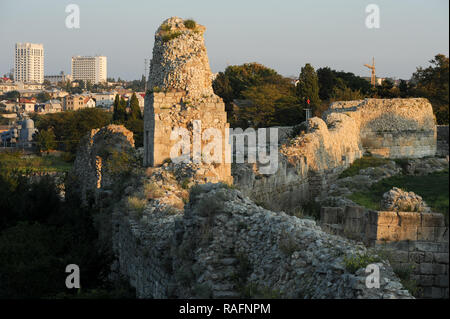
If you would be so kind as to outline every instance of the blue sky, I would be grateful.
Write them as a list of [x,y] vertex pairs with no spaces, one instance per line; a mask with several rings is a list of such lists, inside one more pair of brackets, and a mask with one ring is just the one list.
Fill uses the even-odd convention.
[[[8,72],[13,66],[15,42],[43,43],[45,51],[45,74],[55,74],[62,70],[70,74],[70,58],[74,55],[92,55],[99,54],[108,56],[108,76],[129,79],[138,79],[144,72],[144,59],[151,56],[155,31],[162,21],[171,16],[192,18],[207,27],[205,39],[212,70],[216,72],[224,70],[226,66],[248,62],[258,62],[270,67],[287,76],[297,75],[304,63],[310,63],[316,68],[325,66],[369,76],[371,72],[362,65],[370,62],[373,55],[376,59],[377,75],[408,79],[419,65],[425,66],[436,53],[449,54],[449,2],[445,0],[314,0],[280,0],[276,1],[254,0],[167,0],[163,1],[141,0],[13,0],[0,0],[0,76]],[[78,4],[80,8],[80,29],[66,29],[65,24],[65,6],[71,3]],[[366,6],[373,3],[380,7],[380,29],[369,29],[365,28]]]

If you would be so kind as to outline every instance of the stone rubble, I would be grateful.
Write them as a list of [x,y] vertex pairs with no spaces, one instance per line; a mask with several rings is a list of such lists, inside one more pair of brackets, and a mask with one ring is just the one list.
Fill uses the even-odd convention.
[[413,192],[408,192],[396,187],[394,187],[389,191],[383,194],[383,198],[381,202],[381,209],[386,211],[417,212],[431,212],[430,208],[427,205],[423,200],[421,196],[418,195]]

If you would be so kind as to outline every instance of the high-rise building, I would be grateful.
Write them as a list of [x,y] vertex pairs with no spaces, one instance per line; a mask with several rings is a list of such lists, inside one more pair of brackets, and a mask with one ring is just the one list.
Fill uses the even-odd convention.
[[107,56],[73,56],[72,59],[72,80],[82,80],[86,82],[89,81],[93,84],[96,84],[100,82],[106,82],[107,78]]
[[43,83],[44,79],[44,49],[42,44],[24,43],[16,43],[15,48],[15,67],[14,76],[15,82],[30,83]]

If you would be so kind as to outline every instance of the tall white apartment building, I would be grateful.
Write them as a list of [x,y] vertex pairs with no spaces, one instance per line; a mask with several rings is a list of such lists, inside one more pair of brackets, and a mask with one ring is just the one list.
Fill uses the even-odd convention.
[[15,82],[28,83],[43,83],[44,79],[44,48],[42,44],[24,43],[16,43],[15,48],[15,67],[14,76]]
[[89,81],[93,84],[96,84],[100,82],[106,82],[107,78],[107,56],[73,56],[72,59],[72,64],[71,70],[72,74],[72,78],[74,81],[77,80]]

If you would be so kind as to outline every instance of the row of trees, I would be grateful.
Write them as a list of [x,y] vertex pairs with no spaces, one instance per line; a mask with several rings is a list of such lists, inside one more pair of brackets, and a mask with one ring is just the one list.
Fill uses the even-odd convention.
[[[258,127],[278,125],[295,125],[304,120],[304,110],[307,106],[313,110],[314,115],[319,116],[329,106],[330,102],[341,100],[357,100],[369,97],[374,98],[391,98],[424,97],[430,99],[439,124],[448,124],[448,115],[449,100],[448,89],[449,77],[449,58],[440,54],[430,61],[431,65],[426,68],[418,68],[409,82],[402,80],[397,87],[391,80],[386,80],[374,89],[367,80],[352,73],[333,70],[327,67],[316,70],[309,64],[302,67],[296,86],[291,80],[279,75],[276,71],[256,63],[250,63],[237,66],[229,66],[224,72],[220,72],[213,83],[214,92],[225,100],[229,120],[232,126],[247,127],[247,126]],[[237,107],[233,101],[242,99],[247,101],[244,107]]]

